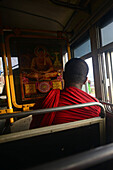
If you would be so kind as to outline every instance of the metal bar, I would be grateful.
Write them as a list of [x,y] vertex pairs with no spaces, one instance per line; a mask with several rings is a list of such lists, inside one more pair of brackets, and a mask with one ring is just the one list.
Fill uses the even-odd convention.
[[[10,48],[9,43],[9,39],[8,38],[11,38],[9,37],[7,38],[6,38],[5,42],[6,44],[7,56],[8,60],[9,74],[10,86],[11,90],[12,102],[14,106],[18,108],[22,108],[22,105],[18,105],[16,102],[15,90],[14,85],[14,81],[12,68],[11,59]],[[13,37],[12,33],[11,36]]]
[[[6,55],[5,45],[4,38],[4,34],[2,30],[1,29],[2,42],[1,46],[2,44],[2,56],[4,61],[5,69],[4,67],[5,71],[5,75],[6,89],[7,97],[8,107],[7,111],[11,113],[13,112],[12,104],[11,97],[10,89],[9,82],[8,72],[7,68]],[[12,122],[13,124],[14,120],[11,116],[10,121],[11,124]]]
[[[58,160],[48,163],[38,166],[35,166],[35,167],[31,169],[33,170],[37,170],[35,169],[42,170],[65,170],[63,169],[67,170],[80,169],[78,170],[82,169],[89,168],[109,160],[113,159],[113,143],[110,144],[93,149],[89,151],[84,152],[76,155],[71,156]],[[28,169],[30,170],[30,168]]]
[[[112,72],[113,74],[113,50],[111,53],[111,64]],[[112,79],[113,79],[113,75],[112,74]]]
[[102,53],[103,52],[108,51],[108,49],[111,51],[113,51],[113,42],[110,43],[104,46],[99,48],[98,51],[98,53]]
[[[113,88],[113,73],[112,75],[113,71],[113,52],[111,52],[111,71],[112,83],[111,81],[112,85],[112,90]],[[112,96],[112,101],[113,99],[113,94],[111,94]]]
[[68,60],[72,59],[71,58],[71,54],[70,47],[69,41],[67,44],[68,56]]
[[112,92],[113,88],[112,87],[112,75],[111,66],[110,53],[108,51],[107,56],[107,69],[109,81],[109,98],[111,103],[113,103],[113,99]]
[[108,92],[107,79],[106,63],[105,56],[106,58],[105,53],[104,53],[100,55],[100,59],[101,57],[99,65],[100,69],[101,73],[100,71],[101,76],[100,76],[102,83],[101,81],[102,89],[102,100],[108,101]]
[[98,58],[99,68],[100,78],[101,92],[102,96],[102,100],[105,100],[104,91],[103,77],[102,64],[102,54],[98,54]]
[[106,62],[106,58],[105,60],[106,56],[104,52],[102,55],[102,60],[103,66],[102,64],[103,71],[102,69],[103,73],[103,79],[104,83],[103,81],[104,85],[104,89],[105,101],[108,101],[108,88],[107,77],[107,73]]
[[102,103],[104,106],[105,110],[112,113],[113,108],[112,110],[113,107],[113,104],[111,103],[106,102],[102,101],[99,102]]
[[113,104],[111,103],[106,102],[102,101],[98,101],[101,103],[106,105],[113,106]]
[[105,116],[105,112],[104,107],[101,103],[95,102],[91,102],[89,103],[77,104],[73,105],[58,107],[50,108],[35,110],[23,112],[18,113],[14,113],[10,114],[12,113],[8,114],[0,114],[0,119],[5,119],[13,117],[27,116],[29,115],[44,114],[46,113],[59,111],[73,109],[85,107],[92,106],[96,105],[101,107],[103,115],[101,115],[102,117]]

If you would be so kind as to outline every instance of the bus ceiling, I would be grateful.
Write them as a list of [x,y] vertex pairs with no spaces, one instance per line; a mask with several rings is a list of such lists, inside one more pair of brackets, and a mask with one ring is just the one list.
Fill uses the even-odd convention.
[[100,17],[100,12],[104,14],[113,6],[112,1],[108,0],[104,1],[105,0],[42,0],[37,0],[39,1],[33,0],[18,0],[0,0],[0,20],[1,28],[13,29],[15,28],[24,29],[43,30],[62,31],[71,33],[71,37],[76,35],[84,30],[85,30],[86,24],[87,26],[95,22],[95,17],[96,19]]

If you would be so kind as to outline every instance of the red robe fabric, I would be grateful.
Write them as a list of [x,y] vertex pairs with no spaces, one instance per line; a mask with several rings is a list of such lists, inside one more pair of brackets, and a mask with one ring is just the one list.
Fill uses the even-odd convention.
[[[33,116],[33,120],[32,120],[30,128],[33,128],[47,126],[54,124],[68,123],[69,122],[86,119],[90,118],[97,117],[100,115],[101,109],[99,106],[89,106],[91,107],[87,107],[75,109],[65,110],[56,112],[48,113],[44,115]],[[98,102],[98,100],[85,92],[75,87],[68,87],[61,91],[59,90],[51,90],[50,92],[43,102],[40,108],[48,108],[64,106],[69,105],[85,103],[92,102]],[[37,103],[35,106],[35,109],[37,109]]]

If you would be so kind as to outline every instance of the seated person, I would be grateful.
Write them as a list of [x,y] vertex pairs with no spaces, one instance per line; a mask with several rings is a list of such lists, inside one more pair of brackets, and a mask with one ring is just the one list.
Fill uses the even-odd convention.
[[[64,78],[65,84],[65,88],[61,91],[57,89],[51,90],[45,99],[42,103],[38,102],[35,104],[34,109],[44,108],[48,108],[64,106],[78,104],[86,103],[91,102],[98,102],[98,100],[85,92],[81,90],[83,84],[87,81],[88,67],[87,63],[83,60],[79,58],[73,58],[66,63],[65,67]],[[44,115],[39,115],[33,116],[32,122],[31,123],[30,128],[34,128],[39,127],[52,125],[64,123],[91,118],[99,116],[101,112],[101,108],[98,106],[89,106],[91,107],[86,107],[74,109],[66,110],[55,112],[47,113]]]
[[47,73],[53,71],[52,63],[49,57],[46,52],[45,52],[43,48],[36,48],[35,51],[35,55],[37,56],[32,59],[31,68],[35,71],[33,72],[39,71],[45,73]]
[[31,73],[27,75],[27,77],[32,78],[34,78],[38,80],[41,79],[45,79],[50,77],[54,77],[57,76],[57,72],[53,72],[54,70],[53,68],[51,58],[50,60],[49,56],[43,48],[37,48],[36,47],[35,52],[36,57],[33,58],[31,64],[31,68],[32,72]]

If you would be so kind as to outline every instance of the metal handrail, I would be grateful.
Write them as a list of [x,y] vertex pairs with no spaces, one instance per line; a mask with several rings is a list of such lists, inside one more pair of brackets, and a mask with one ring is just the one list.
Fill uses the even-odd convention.
[[31,115],[44,114],[46,113],[59,111],[73,109],[79,108],[92,106],[96,105],[100,107],[101,107],[102,111],[101,117],[104,117],[105,115],[105,111],[104,107],[101,103],[95,102],[89,102],[91,103],[87,103],[79,104],[71,105],[59,107],[50,108],[42,109],[35,110],[23,112],[16,113],[12,113],[0,114],[0,119],[5,119],[15,117],[27,116]]
[[100,100],[99,102],[106,105],[113,106],[113,104],[111,103],[105,102]]
[[99,102],[102,103],[104,105],[105,111],[112,114],[113,112],[113,104],[108,102],[102,101]]
[[[32,169],[37,170],[35,169],[42,170],[65,170],[63,169],[68,170],[77,169],[81,170],[79,169],[84,169],[92,167],[101,163],[105,163],[103,162],[113,159],[113,143],[105,145],[104,146],[98,147],[89,151],[84,152],[79,154],[70,156],[65,158],[48,163],[38,166]],[[28,169],[30,170],[30,168]]]

